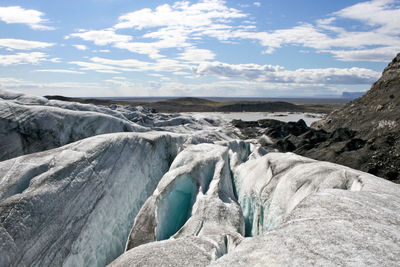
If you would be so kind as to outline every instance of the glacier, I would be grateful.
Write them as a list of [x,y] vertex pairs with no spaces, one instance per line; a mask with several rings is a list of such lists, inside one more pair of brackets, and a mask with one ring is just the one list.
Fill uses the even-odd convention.
[[0,266],[220,266],[311,265],[328,266],[347,265],[398,266],[400,251],[400,186],[372,175],[336,164],[314,160],[293,154],[263,150],[257,140],[240,140],[240,134],[223,116],[206,114],[164,114],[154,113],[141,107],[123,106],[109,107],[58,101],[0,89]]
[[[190,161],[205,170],[218,165],[210,179],[205,178],[208,172],[196,173],[197,168],[187,167],[185,160],[189,157],[177,157],[171,166],[185,166],[185,171],[173,168],[163,177],[153,195],[145,203],[135,220],[127,246],[127,251],[109,266],[197,266],[197,262],[192,262],[192,256],[199,261],[198,266],[264,266],[265,264],[290,266],[295,265],[368,265],[379,266],[383,262],[387,265],[394,266],[398,265],[400,233],[397,228],[400,222],[400,209],[399,186],[369,174],[331,163],[320,162],[290,153],[266,153],[255,149],[248,155],[248,159],[242,163],[233,157],[219,156],[215,149],[223,149],[216,145],[212,148],[206,148],[201,145],[197,145],[185,151],[193,156],[193,151],[204,151],[202,156]],[[172,186],[181,178],[197,181],[198,189],[189,192],[197,192],[190,216],[182,227],[166,241],[156,242],[165,238],[157,236],[158,228],[168,227],[174,217],[168,217],[169,222],[165,223],[165,207],[162,203],[169,200],[181,188]],[[211,158],[221,157],[216,164],[209,160],[206,152],[212,152]],[[236,155],[226,146],[225,151],[226,155]],[[162,253],[166,257],[156,257],[154,253]],[[177,228],[171,227],[169,235]],[[192,246],[187,251],[186,243]],[[151,227],[145,224],[152,221]],[[201,184],[208,181],[206,187]],[[202,188],[207,188],[205,194]]]
[[117,134],[102,135],[82,140],[60,148],[27,155],[0,162],[1,178],[0,182],[2,190],[0,208],[2,231],[8,233],[6,241],[1,243],[0,261],[4,266],[12,263],[19,265],[34,265],[47,266],[52,265],[79,266],[88,265],[101,267],[124,250],[125,242],[135,215],[148,196],[152,193],[163,173],[167,171],[170,163],[177,153],[179,147],[186,139],[181,136],[174,136],[170,134],[156,133],[142,135],[138,133],[115,133]]

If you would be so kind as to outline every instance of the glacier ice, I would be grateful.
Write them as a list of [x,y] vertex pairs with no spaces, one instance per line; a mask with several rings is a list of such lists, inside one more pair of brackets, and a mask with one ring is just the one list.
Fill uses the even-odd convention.
[[[52,265],[79,266],[98,266],[105,265],[122,252],[134,218],[143,203],[153,191],[162,175],[167,171],[181,144],[185,142],[184,136],[161,133],[117,133],[92,137],[60,148],[11,159],[0,163],[1,174],[0,179],[2,199],[0,203],[1,229],[9,234],[10,240],[0,244],[0,265],[6,266],[12,263],[16,265],[33,265],[48,266]],[[21,183],[25,189],[21,192]]]
[[120,106],[114,110],[106,107],[54,100],[47,100],[46,98],[26,95],[19,93],[0,89],[0,148],[0,161],[27,154],[54,148],[95,135],[117,132],[131,132],[164,131],[192,135],[202,142],[212,142],[216,140],[227,140],[238,138],[239,133],[228,121],[221,119],[210,120],[203,117],[194,117],[187,114],[158,114],[142,108],[129,106],[125,107]]
[[68,110],[57,107],[29,105],[23,105],[8,101],[0,100],[0,145],[3,149],[0,153],[0,160],[3,160],[22,155],[45,150],[57,147],[88,137],[100,134],[116,132],[144,132],[145,128],[125,120],[97,112]]
[[396,266],[400,257],[400,186],[371,175],[335,164],[313,160],[288,153],[268,153],[252,141],[237,141],[238,134],[223,116],[203,114],[157,114],[140,107],[114,106],[110,108],[85,104],[57,101],[8,91],[0,90],[0,245],[0,266],[105,266],[218,266],[307,265],[334,266],[351,265]]
[[[218,161],[220,171],[214,171],[213,178],[205,195],[200,189],[191,210],[191,215],[181,229],[167,240],[156,242],[156,235],[151,239],[143,239],[143,223],[150,217],[153,225],[145,230],[153,233],[162,221],[156,221],[160,200],[173,192],[174,188],[166,186],[174,183],[180,176],[175,174],[173,168],[162,178],[152,197],[148,199],[136,218],[128,243],[127,251],[110,264],[112,266],[145,265],[179,265],[246,266],[250,265],[255,266],[269,263],[288,266],[293,265],[379,265],[383,262],[389,265],[395,265],[400,254],[398,241],[400,236],[397,226],[400,221],[400,207],[399,186],[369,174],[331,163],[317,161],[289,153],[266,153],[254,147],[248,150],[246,146],[236,145],[225,143],[225,147],[228,157]],[[207,151],[213,151],[212,144],[206,149],[196,149],[194,145],[180,153],[172,165],[183,166],[195,162],[191,158],[186,161],[179,156],[190,152],[191,156],[200,150],[204,150],[201,160],[196,163],[205,170],[207,165]],[[191,168],[186,168],[185,177],[198,177]],[[205,248],[202,242],[211,242],[213,246]],[[156,252],[171,256],[156,257]],[[192,251],[194,241],[199,250]],[[199,262],[186,260],[192,256]],[[185,251],[186,245],[191,246],[191,250]],[[232,179],[233,183],[221,183]]]
[[183,175],[176,178],[172,189],[165,198],[162,199],[157,207],[157,221],[156,236],[156,240],[163,240],[167,239],[178,231],[184,224],[190,216],[190,215],[197,191],[196,185],[192,178],[188,175]]
[[[213,262],[210,266],[255,266],[267,263],[283,266],[306,266],[310,265],[327,266],[364,266],[368,265],[377,266],[398,266],[400,234],[398,230],[400,205],[399,186],[371,175],[330,163],[313,161],[294,155],[271,153],[264,157],[270,161],[272,173],[276,173],[269,184],[277,177],[275,188],[265,189],[271,194],[264,207],[264,225],[258,228],[262,233],[242,241],[235,250]],[[242,196],[252,192],[249,184],[244,184],[242,190]],[[286,168],[275,168],[281,164]],[[297,175],[301,170],[305,170],[302,174]],[[253,228],[253,235],[257,231]],[[256,180],[256,175],[251,180]],[[253,227],[258,224],[253,223]]]
[[[135,220],[127,246],[127,250],[145,243],[183,236],[224,235],[231,234],[236,237],[244,228],[238,205],[235,200],[229,166],[229,147],[211,144],[200,144],[190,146],[178,154],[167,173],[162,178],[152,196],[145,203]],[[218,217],[220,212],[225,216],[225,221]],[[148,222],[152,222],[150,227]]]
[[[162,239],[166,247],[162,250],[170,255],[179,254],[164,260],[161,265],[180,265],[184,259],[188,265],[192,257],[201,259],[197,264],[217,259],[232,249],[241,241],[244,230],[243,216],[234,195],[229,165],[229,143],[225,146],[212,144],[199,144],[190,146],[178,154],[167,173],[162,178],[153,194],[146,202],[137,216],[127,244],[127,252],[111,264],[111,266],[142,265],[145,261],[147,266],[161,263],[156,259],[152,259],[151,255],[158,251]],[[197,246],[197,250],[190,249],[186,246],[194,244]],[[246,145],[235,144],[236,148],[241,147],[247,150]],[[234,146],[232,141],[230,145]]]

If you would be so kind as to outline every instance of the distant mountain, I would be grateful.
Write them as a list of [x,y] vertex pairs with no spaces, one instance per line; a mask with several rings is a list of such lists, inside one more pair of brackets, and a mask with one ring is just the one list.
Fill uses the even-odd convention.
[[355,99],[356,98],[362,97],[365,93],[366,92],[343,92],[342,95],[343,98]]

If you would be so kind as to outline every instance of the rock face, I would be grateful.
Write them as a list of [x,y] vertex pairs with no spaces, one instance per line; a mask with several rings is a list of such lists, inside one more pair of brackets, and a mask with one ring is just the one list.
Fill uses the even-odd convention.
[[380,135],[384,135],[391,132],[399,132],[400,130],[400,104],[400,52],[384,70],[380,79],[372,85],[371,89],[363,96],[347,104],[342,108],[334,111],[323,120],[315,123],[314,127],[323,129],[328,131],[332,131],[338,128],[348,128],[361,133],[367,138],[372,138]]
[[[365,159],[359,160],[363,162],[360,169],[400,183],[400,80],[400,52],[384,70],[380,79],[372,85],[371,89],[363,96],[347,104],[343,108],[334,111],[323,120],[316,123],[311,127],[325,130],[330,132],[341,128],[347,128],[357,132],[355,138],[361,139],[365,143],[372,145],[366,148],[360,146],[362,150],[356,153],[365,155]],[[343,164],[343,159],[336,162]]]

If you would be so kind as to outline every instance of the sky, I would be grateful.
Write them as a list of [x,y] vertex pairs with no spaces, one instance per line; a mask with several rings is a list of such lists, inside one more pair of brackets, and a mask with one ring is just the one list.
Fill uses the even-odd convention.
[[0,88],[14,90],[37,95],[60,95],[81,97],[152,96],[263,97],[331,97],[340,95],[344,92],[359,92],[368,90],[373,82],[377,80],[384,68],[400,50],[400,0],[353,1],[349,0],[275,0],[255,1],[233,0],[229,1],[215,0],[192,1],[74,0],[65,1],[43,0],[0,0]]

